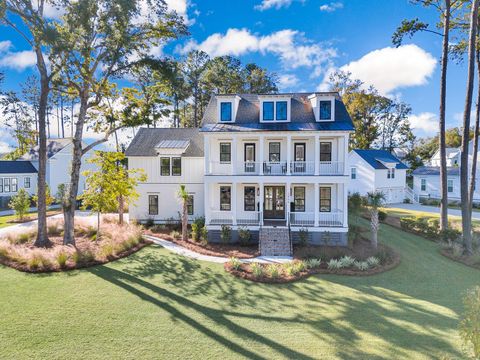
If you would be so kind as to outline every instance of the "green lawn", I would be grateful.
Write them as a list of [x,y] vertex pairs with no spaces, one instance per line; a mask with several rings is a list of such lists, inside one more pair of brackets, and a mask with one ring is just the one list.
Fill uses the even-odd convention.
[[7,222],[14,220],[16,216],[14,215],[7,215],[5,216],[0,216],[0,228],[3,228],[8,226],[15,225]]
[[223,271],[222,265],[198,262],[172,254],[156,246],[149,247],[130,257],[109,265],[68,273],[41,275],[24,274],[8,268],[0,268],[0,359],[53,358],[86,359],[121,358],[138,359],[142,358],[189,359],[245,358],[256,359],[279,358],[302,359],[320,358],[363,359],[412,359],[437,358],[444,354],[462,359],[461,344],[457,331],[458,322],[462,309],[461,295],[466,289],[480,284],[480,271],[461,265],[439,255],[435,244],[382,224],[381,239],[396,248],[402,255],[402,263],[395,270],[369,277],[319,275],[300,282],[282,285],[257,284],[237,279]]

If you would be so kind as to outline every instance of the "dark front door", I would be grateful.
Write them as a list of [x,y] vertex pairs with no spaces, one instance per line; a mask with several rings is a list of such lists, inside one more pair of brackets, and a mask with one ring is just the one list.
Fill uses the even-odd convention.
[[264,191],[264,219],[285,219],[285,187],[281,186],[265,186]]

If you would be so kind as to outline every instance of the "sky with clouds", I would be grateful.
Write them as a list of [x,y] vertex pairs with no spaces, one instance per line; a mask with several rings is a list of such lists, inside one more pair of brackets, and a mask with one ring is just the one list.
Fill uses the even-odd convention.
[[[436,22],[436,11],[413,5],[407,0],[251,0],[231,1],[209,0],[166,0],[168,7],[183,15],[189,26],[190,34],[161,48],[151,49],[156,54],[181,56],[192,49],[202,49],[212,56],[225,55],[235,55],[245,62],[255,62],[278,74],[280,91],[315,91],[325,90],[325,84],[329,74],[336,69],[347,70],[367,84],[373,85],[383,94],[396,97],[410,104],[413,109],[411,122],[418,136],[433,136],[437,128],[439,88],[439,57],[441,50],[441,37],[427,33],[417,34],[413,40],[408,40],[399,48],[393,48],[391,41],[392,34],[403,19],[419,18],[433,26]],[[23,40],[9,28],[3,28],[0,32],[0,69],[6,73],[4,89],[18,90],[21,82],[34,71],[34,55]],[[461,122],[466,80],[466,64],[452,64],[449,71],[448,82],[447,126],[458,126]],[[51,17],[59,16],[55,9],[50,9]]]

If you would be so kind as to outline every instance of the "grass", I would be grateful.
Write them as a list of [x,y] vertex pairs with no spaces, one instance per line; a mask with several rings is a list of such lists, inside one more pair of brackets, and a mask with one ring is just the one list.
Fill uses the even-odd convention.
[[440,255],[436,244],[382,224],[379,239],[395,248],[402,255],[402,263],[392,271],[369,277],[326,275],[313,276],[297,283],[270,285],[254,283],[236,278],[225,272],[222,265],[200,262],[174,255],[159,247],[149,247],[129,257],[104,266],[98,266],[87,270],[38,275],[20,273],[12,269],[0,267],[0,302],[3,306],[0,321],[0,358],[68,358],[72,359],[137,358],[202,359],[231,358],[267,359],[273,358],[308,359],[316,358],[341,359],[435,359],[445,355],[462,359],[461,341],[457,330],[462,307],[462,296],[467,289],[480,284],[480,271],[452,261]]
[[[16,220],[18,216],[14,215],[3,215],[5,216],[0,216],[0,228],[3,228],[9,226],[15,225],[15,223],[10,223],[10,221]],[[60,211],[56,210],[49,210],[51,211],[47,211],[47,216],[50,216],[55,215],[60,213]],[[27,218],[31,218],[36,219],[37,214],[35,213],[37,212],[30,212],[32,213],[28,213],[25,217]]]

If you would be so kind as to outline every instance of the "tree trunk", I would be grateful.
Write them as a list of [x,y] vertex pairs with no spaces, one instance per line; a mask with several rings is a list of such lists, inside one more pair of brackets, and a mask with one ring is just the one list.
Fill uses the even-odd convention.
[[379,225],[378,210],[376,209],[372,209],[371,212],[371,226],[372,236],[371,241],[373,249],[377,249],[378,243],[378,231]]
[[100,235],[100,231],[101,215],[99,210],[97,213],[97,226],[96,241],[98,242],[100,239],[101,233]]
[[464,245],[464,250],[466,255],[472,255],[471,214],[469,200],[468,177],[468,153],[470,130],[470,120],[472,100],[473,87],[475,72],[476,37],[477,33],[477,25],[479,0],[474,0],[472,6],[470,22],[469,44],[468,55],[468,72],[466,94],[465,105],[463,119],[463,131],[461,151],[460,181],[462,216],[462,230]]
[[478,77],[477,82],[478,82],[477,95],[476,111],[474,132],[473,145],[473,152],[471,172],[470,178],[469,195],[469,204],[470,208],[469,210],[470,214],[472,213],[474,193],[475,192],[476,172],[477,166],[478,150],[478,146],[480,126],[480,53],[477,48],[476,55],[477,73]]
[[188,212],[187,199],[184,199],[183,202],[183,207],[182,226],[182,239],[183,241],[187,241],[188,239]]
[[123,195],[118,197],[119,209],[118,207],[119,215],[119,224],[122,225],[123,225],[124,221],[124,203],[125,203]]
[[447,173],[446,150],[445,120],[446,106],[446,92],[447,72],[449,44],[450,4],[450,0],[445,0],[443,39],[441,63],[440,97],[439,118],[439,138],[440,160],[440,183],[441,193],[440,216],[440,230],[446,230],[448,227],[448,204]]
[[65,223],[64,234],[63,241],[64,245],[75,245],[74,232],[74,218],[76,207],[81,164],[82,156],[82,143],[83,129],[88,107],[88,92],[84,92],[80,94],[80,108],[75,128],[75,135],[72,140],[73,144],[73,154],[70,175],[70,187],[67,196],[66,202]]
[[47,70],[40,46],[35,49],[37,60],[37,65],[40,75],[40,94],[38,110],[38,115],[39,157],[39,162],[37,186],[37,210],[38,214],[37,233],[37,238],[34,244],[37,247],[47,247],[52,245],[48,238],[47,227],[46,191],[46,175],[47,155],[46,132],[46,114],[48,102],[49,88],[49,79],[47,74]]

